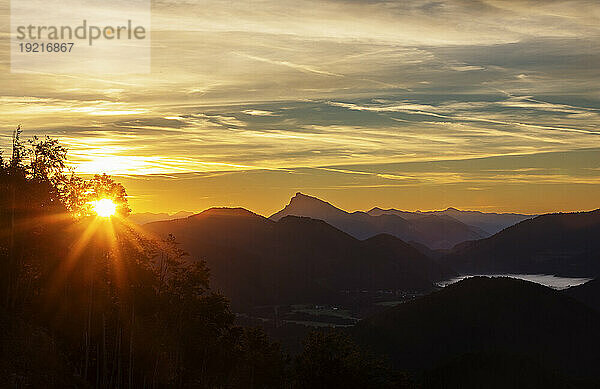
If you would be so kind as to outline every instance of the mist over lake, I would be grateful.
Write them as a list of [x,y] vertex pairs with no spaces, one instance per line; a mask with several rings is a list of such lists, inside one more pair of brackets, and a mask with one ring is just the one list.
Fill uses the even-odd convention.
[[479,276],[496,277],[508,277],[533,282],[539,284],[558,290],[563,290],[575,286],[581,285],[593,279],[591,278],[586,278],[564,277],[554,275],[542,274],[478,274],[476,275],[464,275],[446,280],[438,283],[439,286],[443,287],[461,281],[465,279]]

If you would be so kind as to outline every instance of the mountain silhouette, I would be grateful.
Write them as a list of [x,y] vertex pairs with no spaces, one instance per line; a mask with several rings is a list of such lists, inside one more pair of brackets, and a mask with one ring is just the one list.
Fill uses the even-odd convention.
[[486,213],[479,211],[465,211],[450,207],[444,210],[436,211],[421,211],[411,212],[392,209],[383,209],[375,207],[368,212],[371,216],[377,216],[387,214],[397,215],[409,220],[427,215],[447,216],[459,221],[475,229],[478,233],[484,237],[490,236],[508,227],[528,219],[535,217],[535,215],[529,215],[510,213]]
[[359,239],[365,239],[383,233],[393,235],[405,241],[414,241],[433,249],[444,248],[449,248],[460,242],[482,238],[488,235],[478,228],[471,227],[453,218],[446,215],[423,214],[408,218],[393,214],[372,215],[368,213],[359,211],[350,213],[340,209],[325,201],[298,192],[285,208],[271,216],[270,219],[277,221],[286,215],[303,216],[325,221],[335,227]]
[[[467,279],[425,296],[399,305],[365,319],[358,323],[352,332],[358,341],[372,350],[388,356],[398,366],[423,371],[450,364],[456,364],[456,358],[472,355],[483,355],[498,361],[509,360],[525,360],[543,370],[558,372],[563,376],[580,377],[598,376],[597,365],[599,361],[600,335],[597,330],[600,325],[600,314],[588,307],[558,291],[530,282],[508,278],[475,277]],[[489,375],[487,380],[493,385],[493,369],[505,369],[504,362],[494,366],[487,366]],[[515,375],[518,370],[505,374],[502,380],[518,379]],[[444,387],[467,387],[447,380]],[[520,378],[528,379],[533,372],[518,372],[527,376]],[[458,363],[453,369],[457,371],[465,363]],[[518,387],[513,383],[499,387]],[[466,369],[460,374],[474,374]]]
[[459,244],[451,252],[440,260],[460,272],[468,274],[512,273],[551,274],[566,276],[595,277],[600,271],[600,210],[586,212],[547,214],[521,222],[485,239]]
[[129,215],[128,220],[134,223],[141,225],[152,222],[164,220],[170,220],[188,217],[194,214],[193,212],[184,211],[180,211],[174,214],[164,213],[152,213],[150,212],[136,213]]
[[184,219],[151,223],[144,226],[147,231],[163,236],[173,233],[183,248],[195,257],[205,259],[211,272],[212,285],[229,297],[236,308],[259,305],[324,301],[332,301],[350,292],[383,290],[400,291],[430,290],[435,282],[457,274],[426,257],[410,245],[395,237],[388,235],[380,235],[361,241],[331,226],[323,221],[304,217],[286,216],[276,222],[240,208],[214,208]]
[[597,310],[600,311],[600,279],[596,278],[585,283],[584,284],[572,287],[565,290],[563,292],[568,295]]

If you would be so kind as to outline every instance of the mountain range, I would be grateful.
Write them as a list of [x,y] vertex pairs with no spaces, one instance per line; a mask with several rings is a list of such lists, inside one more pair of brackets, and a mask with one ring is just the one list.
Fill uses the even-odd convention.
[[211,281],[214,287],[229,297],[235,307],[275,304],[303,303],[317,301],[332,301],[355,293],[385,290],[395,293],[402,291],[425,291],[433,289],[434,282],[454,276],[455,272],[427,257],[397,237],[387,234],[380,234],[365,240],[360,240],[322,221],[305,217],[285,216],[276,221],[263,217],[241,208],[213,208],[183,219],[148,223],[143,228],[162,237],[173,233],[184,249],[196,258],[205,259],[211,272]]
[[[342,294],[360,290],[419,291],[431,290],[436,282],[459,274],[552,274],[560,276],[596,277],[600,271],[600,210],[586,212],[551,214],[535,216],[512,214],[489,214],[473,211],[460,211],[450,208],[444,211],[408,212],[375,208],[368,212],[347,212],[317,198],[298,193],[283,210],[267,218],[241,208],[213,208],[188,217],[145,224],[147,230],[162,236],[172,233],[187,251],[197,258],[205,259],[212,273],[213,284],[241,306],[335,300]],[[481,226],[497,228],[524,218],[489,237]],[[455,242],[454,248],[441,250],[435,248],[452,246]]]
[[365,239],[381,233],[387,233],[395,236],[407,242],[413,242],[424,245],[431,249],[448,249],[461,242],[485,238],[498,231],[522,220],[533,217],[529,215],[485,213],[473,211],[460,211],[453,208],[449,208],[443,211],[419,212],[409,212],[392,209],[385,210],[378,208],[374,208],[367,212],[358,211],[350,213],[338,208],[327,202],[298,192],[285,208],[269,217],[276,221],[285,216],[304,216],[325,221],[359,239]]
[[477,230],[482,235],[490,236],[506,228],[522,221],[535,217],[537,215],[530,215],[511,213],[486,213],[479,211],[469,211],[461,210],[451,207],[444,210],[434,211],[420,211],[412,212],[393,209],[383,209],[376,207],[367,212],[373,216],[377,216],[387,214],[392,214],[397,215],[409,220],[429,215],[444,216],[452,218],[461,222]]
[[562,213],[542,215],[519,223],[485,239],[463,243],[455,247],[446,255],[439,260],[463,274],[525,273],[534,274],[552,274],[561,276],[596,277],[600,272],[600,209],[588,212]]
[[193,212],[184,211],[180,211],[172,214],[166,213],[154,213],[148,212],[140,213],[136,213],[129,215],[128,220],[136,224],[142,225],[148,223],[157,221],[178,219],[183,218],[190,216],[194,214]]
[[[308,217],[325,221],[337,228],[359,239],[365,239],[381,233],[388,233],[414,245],[427,255],[437,255],[429,250],[448,249],[461,242],[480,239],[490,236],[509,226],[535,216],[510,213],[486,213],[478,211],[464,211],[453,208],[437,211],[420,211],[412,212],[393,209],[383,209],[376,207],[366,212],[359,211],[353,212],[347,212],[313,196],[297,193],[285,208],[274,214],[269,218],[276,221],[285,216],[291,215]],[[158,221],[179,219],[193,215],[193,212],[181,211],[174,214],[162,213],[136,213],[129,216],[129,220],[140,225]]]

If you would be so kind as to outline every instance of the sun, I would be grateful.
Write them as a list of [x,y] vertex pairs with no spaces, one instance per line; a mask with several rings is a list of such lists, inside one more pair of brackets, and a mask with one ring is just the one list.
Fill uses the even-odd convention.
[[117,205],[110,199],[105,198],[92,202],[92,206],[94,211],[98,216],[107,218],[113,216],[116,212]]

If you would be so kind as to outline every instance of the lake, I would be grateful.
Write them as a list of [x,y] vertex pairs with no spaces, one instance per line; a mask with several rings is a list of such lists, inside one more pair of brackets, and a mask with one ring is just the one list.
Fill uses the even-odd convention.
[[464,275],[440,282],[436,285],[443,287],[460,281],[464,279],[477,276],[498,277],[508,277],[525,280],[536,283],[558,290],[562,290],[574,286],[581,285],[593,278],[584,278],[562,277],[553,275],[539,274],[482,274],[480,275]]

